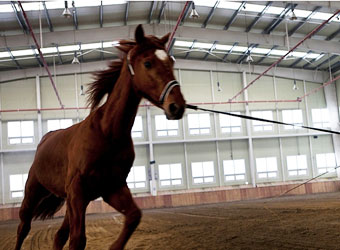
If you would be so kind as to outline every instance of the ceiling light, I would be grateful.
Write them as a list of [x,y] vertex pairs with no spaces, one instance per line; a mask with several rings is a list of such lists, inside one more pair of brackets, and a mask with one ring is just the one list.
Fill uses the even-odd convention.
[[292,15],[289,19],[293,21],[297,20],[297,17],[293,9],[292,11]]
[[84,88],[82,84],[80,87],[81,92],[80,90],[80,95],[83,96],[85,95],[84,90]]
[[294,78],[293,90],[298,90],[299,89],[297,85],[296,80]]
[[192,5],[192,9],[191,13],[189,17],[195,19],[199,18],[199,15],[195,8],[195,5],[193,1]]
[[68,4],[66,0],[65,3],[65,8],[62,14],[62,16],[66,17],[64,18],[68,18],[72,17],[72,15],[69,9],[68,8]]
[[72,61],[72,64],[80,64],[79,60],[77,56],[77,52],[74,52],[74,57]]
[[249,54],[246,59],[246,62],[253,62],[254,61],[250,54]]

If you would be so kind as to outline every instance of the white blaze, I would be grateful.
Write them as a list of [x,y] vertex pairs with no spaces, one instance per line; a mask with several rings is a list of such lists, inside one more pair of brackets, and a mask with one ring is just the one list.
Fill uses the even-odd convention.
[[155,51],[155,54],[160,60],[165,61],[168,57],[168,55],[165,50],[159,50],[159,49]]

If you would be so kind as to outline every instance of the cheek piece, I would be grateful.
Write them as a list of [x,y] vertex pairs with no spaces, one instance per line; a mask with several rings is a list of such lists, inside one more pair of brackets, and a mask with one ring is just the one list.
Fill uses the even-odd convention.
[[[167,98],[173,88],[177,86],[180,86],[179,82],[175,80],[172,80],[168,82],[164,88],[160,96],[159,101],[159,102],[162,106],[164,102]],[[130,59],[130,53],[128,53],[127,58],[127,65],[131,75],[134,76],[135,74],[135,73],[131,64]]]

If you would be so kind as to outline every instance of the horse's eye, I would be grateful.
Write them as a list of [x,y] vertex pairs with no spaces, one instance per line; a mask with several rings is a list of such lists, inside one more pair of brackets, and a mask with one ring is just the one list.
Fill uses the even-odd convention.
[[145,63],[144,61],[144,66],[148,69],[152,68],[151,67],[151,62],[147,61]]

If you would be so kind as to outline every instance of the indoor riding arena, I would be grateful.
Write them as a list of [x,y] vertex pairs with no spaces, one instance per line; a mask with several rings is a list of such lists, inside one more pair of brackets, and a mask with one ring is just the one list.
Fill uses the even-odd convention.
[[340,1],[232,1],[218,0],[166,1],[85,0],[59,1],[0,1],[0,250],[115,249],[155,250],[192,249],[340,249]]

